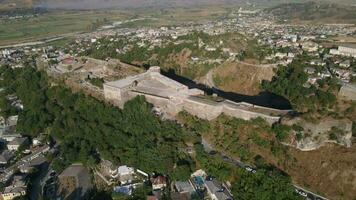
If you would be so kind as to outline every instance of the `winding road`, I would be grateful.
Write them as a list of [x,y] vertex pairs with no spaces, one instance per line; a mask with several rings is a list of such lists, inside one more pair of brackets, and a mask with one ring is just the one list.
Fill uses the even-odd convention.
[[[247,171],[247,168],[252,169],[254,169],[253,168],[246,164],[238,160],[232,158],[222,153],[215,150],[212,145],[207,142],[206,140],[202,139],[202,144],[204,147],[205,152],[209,153],[209,155],[212,156],[216,157],[216,156],[220,157],[223,161],[227,163],[237,167],[246,169]],[[297,185],[293,185],[298,193],[300,195],[304,197],[305,197],[306,200],[328,200],[328,199],[312,192],[308,190]],[[213,155],[209,152],[213,152],[212,151],[217,152]],[[252,173],[254,172],[249,171]]]

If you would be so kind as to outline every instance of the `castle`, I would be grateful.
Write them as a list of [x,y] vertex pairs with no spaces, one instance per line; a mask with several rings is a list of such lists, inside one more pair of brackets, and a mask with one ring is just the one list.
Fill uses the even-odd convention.
[[279,121],[281,116],[287,114],[290,110],[279,110],[258,106],[243,102],[238,103],[227,100],[219,101],[215,101],[205,97],[203,91],[195,88],[191,89],[184,85],[161,74],[160,71],[160,67],[155,66],[149,69],[144,73],[133,76],[130,76],[124,79],[112,82],[108,82],[104,84],[104,91],[105,99],[113,104],[122,108],[126,102],[134,98],[139,95],[143,95],[149,103],[151,103],[157,108],[172,116],[174,116],[184,109],[191,114],[203,119],[212,120],[223,114],[230,116],[247,120],[259,117],[265,119],[268,123],[272,124]]

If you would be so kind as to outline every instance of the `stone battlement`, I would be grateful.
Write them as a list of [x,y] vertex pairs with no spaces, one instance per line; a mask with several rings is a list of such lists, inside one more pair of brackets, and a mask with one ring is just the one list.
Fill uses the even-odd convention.
[[104,91],[105,99],[122,108],[126,102],[139,95],[145,96],[146,100],[170,115],[174,116],[183,110],[188,112],[203,119],[212,120],[223,114],[230,116],[247,120],[260,117],[264,119],[271,124],[278,122],[281,116],[287,114],[290,110],[280,110],[258,106],[243,102],[239,103],[227,100],[217,102],[206,98],[202,98],[204,91],[195,88],[190,90],[187,86],[160,74],[160,67],[152,67],[146,72],[135,76],[131,76],[121,80],[110,82],[104,84]]

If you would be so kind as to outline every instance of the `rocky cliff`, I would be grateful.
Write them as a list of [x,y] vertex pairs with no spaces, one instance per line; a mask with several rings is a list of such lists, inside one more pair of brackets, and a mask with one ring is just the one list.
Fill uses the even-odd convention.
[[288,118],[282,119],[282,124],[290,126],[297,126],[303,128],[300,130],[293,130],[295,136],[290,142],[290,144],[300,150],[304,151],[308,151],[315,150],[323,146],[328,143],[334,143],[348,147],[351,147],[352,141],[351,142],[352,134],[352,121],[345,119],[338,119],[328,118],[312,123],[305,120],[301,118],[297,117],[292,119]]

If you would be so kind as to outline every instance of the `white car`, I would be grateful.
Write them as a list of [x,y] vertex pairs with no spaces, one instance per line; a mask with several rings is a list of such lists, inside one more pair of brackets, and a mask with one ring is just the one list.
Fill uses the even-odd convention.
[[297,189],[294,190],[300,195],[304,197],[307,197],[307,193],[301,190]]
[[248,166],[245,168],[245,169],[250,172],[252,173],[256,173],[257,171],[254,169]]

